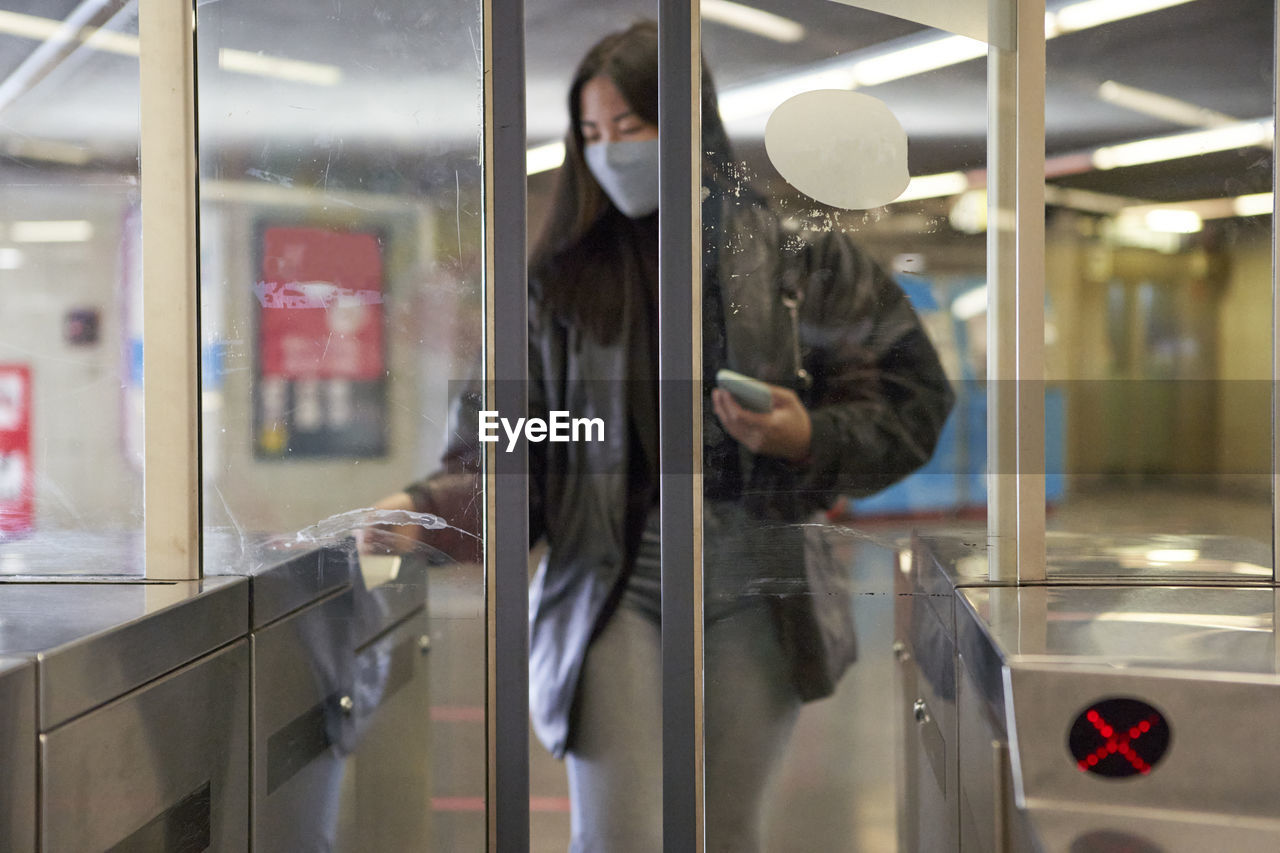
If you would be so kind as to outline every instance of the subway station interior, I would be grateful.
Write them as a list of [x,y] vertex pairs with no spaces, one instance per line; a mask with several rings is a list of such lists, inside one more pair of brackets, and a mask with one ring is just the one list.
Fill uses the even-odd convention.
[[[1189,853],[1280,850],[1280,581],[1277,577],[1276,3],[1270,0],[23,0],[0,0],[0,844],[2,853],[573,851],[707,850],[734,853]],[[546,271],[568,269],[559,228],[598,236],[601,221],[648,247],[616,277],[652,285],[637,333],[615,372],[589,360],[621,347],[573,325],[615,272],[557,304]],[[519,457],[477,440],[472,401],[486,411],[528,366],[521,402],[606,400],[602,445],[524,441]],[[650,141],[665,206],[624,214],[595,152]],[[648,20],[645,107],[609,64],[574,84],[589,49]],[[593,122],[587,87],[603,79],[653,140],[617,141]],[[651,668],[604,662],[625,612],[649,630]],[[753,323],[793,329],[795,371],[770,374],[766,342],[732,337]],[[794,404],[806,426],[800,450],[737,432]],[[774,729],[754,718],[748,682],[782,652],[790,670],[760,676],[785,697]],[[758,415],[726,379],[713,397],[710,364],[774,385]],[[557,555],[606,538],[620,558]],[[766,278],[770,303],[732,297]],[[636,591],[650,562],[656,591]]]

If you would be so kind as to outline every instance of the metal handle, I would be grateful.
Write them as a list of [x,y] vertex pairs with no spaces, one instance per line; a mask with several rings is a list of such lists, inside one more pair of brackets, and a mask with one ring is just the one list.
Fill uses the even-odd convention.
[[930,721],[931,717],[928,711],[926,703],[923,699],[916,699],[913,705],[913,715],[917,723],[923,724]]

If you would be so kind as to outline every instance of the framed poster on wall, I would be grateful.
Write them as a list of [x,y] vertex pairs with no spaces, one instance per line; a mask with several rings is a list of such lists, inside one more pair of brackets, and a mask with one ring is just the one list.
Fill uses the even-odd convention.
[[31,370],[26,364],[0,364],[0,541],[7,536],[29,532],[34,528],[34,475],[32,467],[31,438]]
[[382,238],[376,232],[262,223],[256,228],[260,275],[253,287],[256,316],[256,348],[254,394],[254,451],[258,458],[377,457],[387,453],[387,391]]

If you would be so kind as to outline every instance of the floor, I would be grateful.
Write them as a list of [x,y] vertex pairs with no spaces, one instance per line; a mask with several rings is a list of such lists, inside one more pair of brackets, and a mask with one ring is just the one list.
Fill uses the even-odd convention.
[[[822,850],[834,853],[893,853],[895,849],[895,778],[896,770],[894,665],[892,659],[894,549],[908,537],[911,526],[902,522],[859,521],[830,531],[857,582],[854,609],[861,657],[830,698],[804,706],[773,799],[766,850],[772,853]],[[483,596],[478,569],[454,567],[440,570],[431,580],[432,659],[433,827],[436,851],[484,850],[484,653]],[[1248,536],[1270,542],[1271,512],[1269,501],[1240,497],[1214,497],[1168,490],[1132,489],[1098,494],[1053,508],[1050,527],[1077,532],[1152,533],[1206,533]],[[563,765],[551,758],[531,735],[531,849],[537,853],[564,853],[569,839],[568,793]]]

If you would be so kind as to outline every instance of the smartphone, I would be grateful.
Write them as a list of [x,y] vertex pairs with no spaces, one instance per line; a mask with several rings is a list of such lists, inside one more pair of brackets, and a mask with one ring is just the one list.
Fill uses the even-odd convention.
[[719,369],[716,375],[717,386],[731,394],[736,402],[742,407],[754,412],[765,413],[772,409],[772,394],[768,385],[761,381],[728,369]]

